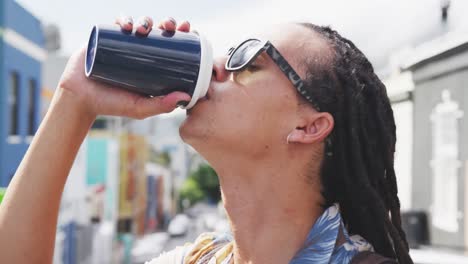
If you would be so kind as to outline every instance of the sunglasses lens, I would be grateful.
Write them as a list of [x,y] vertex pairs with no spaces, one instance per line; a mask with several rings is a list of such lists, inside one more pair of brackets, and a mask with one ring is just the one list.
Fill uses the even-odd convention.
[[239,68],[247,64],[258,51],[261,47],[262,42],[259,40],[248,40],[240,45],[236,50],[232,53],[227,65],[228,69],[234,69]]

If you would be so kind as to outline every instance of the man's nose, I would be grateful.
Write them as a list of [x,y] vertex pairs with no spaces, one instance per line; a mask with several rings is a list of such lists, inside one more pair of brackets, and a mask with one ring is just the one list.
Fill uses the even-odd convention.
[[212,80],[214,80],[218,82],[223,82],[229,79],[230,73],[230,72],[225,69],[225,64],[228,58],[227,56],[222,56],[224,57],[220,57],[216,58],[213,64]]

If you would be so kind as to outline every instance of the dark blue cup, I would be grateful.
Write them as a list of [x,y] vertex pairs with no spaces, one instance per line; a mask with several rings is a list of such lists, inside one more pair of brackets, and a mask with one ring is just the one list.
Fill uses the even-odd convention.
[[174,91],[181,91],[191,95],[192,99],[185,108],[190,109],[201,98],[206,95],[212,74],[213,58],[211,45],[202,35],[192,32],[170,32],[153,28],[149,35],[144,37],[136,34],[122,31],[119,26],[94,26],[90,35],[85,62],[85,70],[86,76],[92,79],[104,82],[147,96],[159,96],[168,94]]

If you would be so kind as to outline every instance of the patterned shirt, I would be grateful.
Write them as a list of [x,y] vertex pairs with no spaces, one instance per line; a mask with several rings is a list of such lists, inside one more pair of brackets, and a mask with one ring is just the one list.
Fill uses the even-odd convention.
[[[357,235],[350,236],[344,226],[339,209],[339,205],[333,205],[325,210],[323,214],[317,219],[307,237],[303,247],[299,250],[290,262],[290,264],[307,264],[312,263],[317,264],[328,263],[337,264],[348,264],[356,254],[363,251],[373,251],[373,247],[365,240],[361,237]],[[146,264],[233,264],[233,237],[229,234],[204,233],[199,236],[194,243],[185,245],[167,253],[164,253],[159,257]],[[343,244],[337,246],[337,240],[340,235],[340,230],[345,240]]]

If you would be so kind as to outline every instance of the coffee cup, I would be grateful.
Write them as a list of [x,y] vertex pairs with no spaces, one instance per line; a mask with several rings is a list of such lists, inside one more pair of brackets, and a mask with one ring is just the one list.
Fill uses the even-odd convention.
[[125,32],[118,26],[99,25],[93,27],[89,39],[85,61],[85,75],[92,79],[110,84],[146,96],[163,96],[175,91],[180,91],[191,95],[192,99],[187,105],[181,107],[188,109],[194,106],[197,101],[206,95],[211,78],[213,65],[213,57],[212,48],[208,40],[201,34],[194,32],[172,32],[155,28],[146,36],[142,36],[137,33]]

